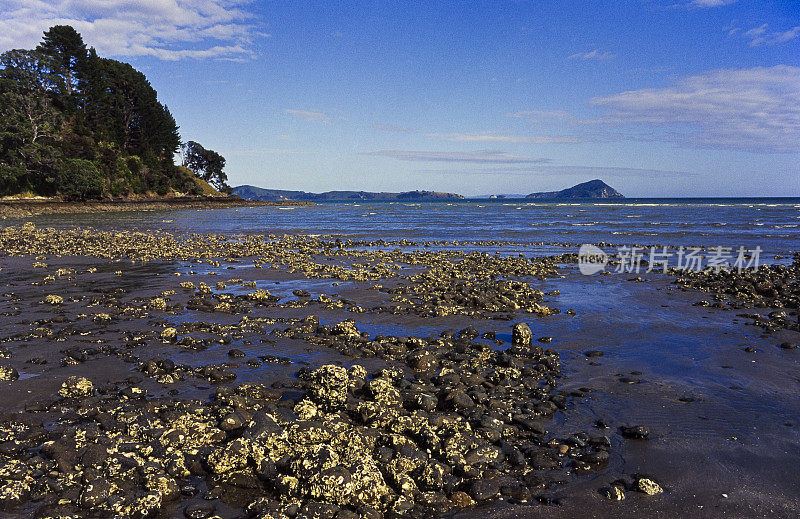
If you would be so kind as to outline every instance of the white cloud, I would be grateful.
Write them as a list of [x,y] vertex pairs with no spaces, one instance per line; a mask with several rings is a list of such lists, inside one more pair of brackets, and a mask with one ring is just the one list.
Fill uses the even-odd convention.
[[394,150],[381,150],[379,151],[361,153],[364,155],[390,157],[398,160],[420,162],[443,162],[466,163],[523,164],[547,163],[550,159],[533,157],[512,155],[498,150],[483,150],[471,152],[448,152],[426,151]]
[[313,110],[312,111],[306,110],[288,109],[284,112],[294,117],[313,121],[317,121],[327,123],[331,121],[328,115],[321,111]]
[[436,133],[428,134],[429,137],[438,138],[450,142],[491,142],[514,143],[545,144],[572,143],[582,142],[581,138],[570,136],[532,135],[506,135],[489,132],[481,133]]
[[595,60],[599,61],[606,60],[613,58],[615,54],[605,51],[601,51],[598,49],[594,49],[594,50],[587,52],[573,54],[568,57],[569,59],[588,60]]
[[722,149],[738,149],[757,152],[800,152],[800,67],[779,65],[772,67],[759,67],[748,69],[717,70],[685,78],[673,86],[624,92],[616,95],[591,99],[592,104],[609,109],[608,122],[667,126],[671,130],[663,135],[663,139],[676,140],[685,145]]
[[41,40],[43,31],[54,25],[71,25],[82,34],[87,45],[95,47],[100,55],[123,56],[150,56],[165,60],[178,60],[187,58],[244,59],[253,56],[249,46],[255,37],[262,36],[254,22],[254,16],[245,9],[252,0],[0,0],[0,51],[15,48],[31,48]]

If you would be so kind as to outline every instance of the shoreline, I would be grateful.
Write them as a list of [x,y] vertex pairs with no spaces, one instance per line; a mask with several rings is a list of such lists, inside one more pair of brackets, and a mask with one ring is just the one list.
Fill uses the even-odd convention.
[[294,201],[269,202],[265,201],[250,201],[235,197],[173,197],[171,198],[119,200],[104,200],[81,202],[70,202],[50,200],[0,200],[0,219],[17,218],[47,214],[64,214],[110,212],[154,210],[185,209],[205,209],[239,207],[285,206],[299,206],[314,205],[314,202]]

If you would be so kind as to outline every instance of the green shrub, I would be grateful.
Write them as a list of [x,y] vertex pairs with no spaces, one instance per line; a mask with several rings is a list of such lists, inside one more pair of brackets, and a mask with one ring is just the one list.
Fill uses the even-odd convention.
[[58,182],[58,189],[63,198],[67,200],[84,200],[102,197],[104,190],[104,182],[102,177],[96,166],[93,162],[83,159],[76,159],[63,159],[59,162],[57,182]]

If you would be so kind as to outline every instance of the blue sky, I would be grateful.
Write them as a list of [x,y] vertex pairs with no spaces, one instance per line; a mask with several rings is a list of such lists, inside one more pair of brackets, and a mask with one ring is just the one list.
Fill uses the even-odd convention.
[[195,140],[227,157],[230,183],[285,189],[441,190],[471,195],[558,189],[599,177],[629,196],[800,196],[800,2],[743,0],[630,0],[569,2],[559,1],[373,3],[271,2],[228,0],[0,0],[0,48],[32,47],[49,24],[70,23],[103,55],[128,61],[145,73],[178,120],[184,140]]

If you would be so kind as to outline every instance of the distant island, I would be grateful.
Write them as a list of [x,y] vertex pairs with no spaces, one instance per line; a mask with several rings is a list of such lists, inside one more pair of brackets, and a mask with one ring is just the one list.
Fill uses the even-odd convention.
[[[464,200],[468,198],[459,194],[445,192],[423,191],[419,190],[395,193],[391,192],[343,191],[331,191],[320,193],[314,193],[302,191],[282,190],[261,188],[249,185],[243,185],[232,188],[231,192],[245,200],[278,202],[289,201],[323,202],[340,201],[384,201],[403,200],[426,201],[453,200]],[[507,199],[514,198],[537,199],[620,199],[624,196],[600,180],[596,179],[559,191],[531,193],[527,195],[493,195],[475,198]]]
[[412,191],[395,193],[389,192],[343,191],[331,191],[320,193],[315,193],[300,191],[266,189],[248,185],[233,187],[232,193],[246,200],[279,202],[280,201],[307,201],[314,202],[337,201],[381,201],[404,200],[422,201],[445,200],[461,200],[466,198],[462,195],[451,193],[427,191]]
[[531,193],[524,198],[528,199],[614,199],[625,198],[624,196],[601,180],[595,179],[560,191],[544,192]]

